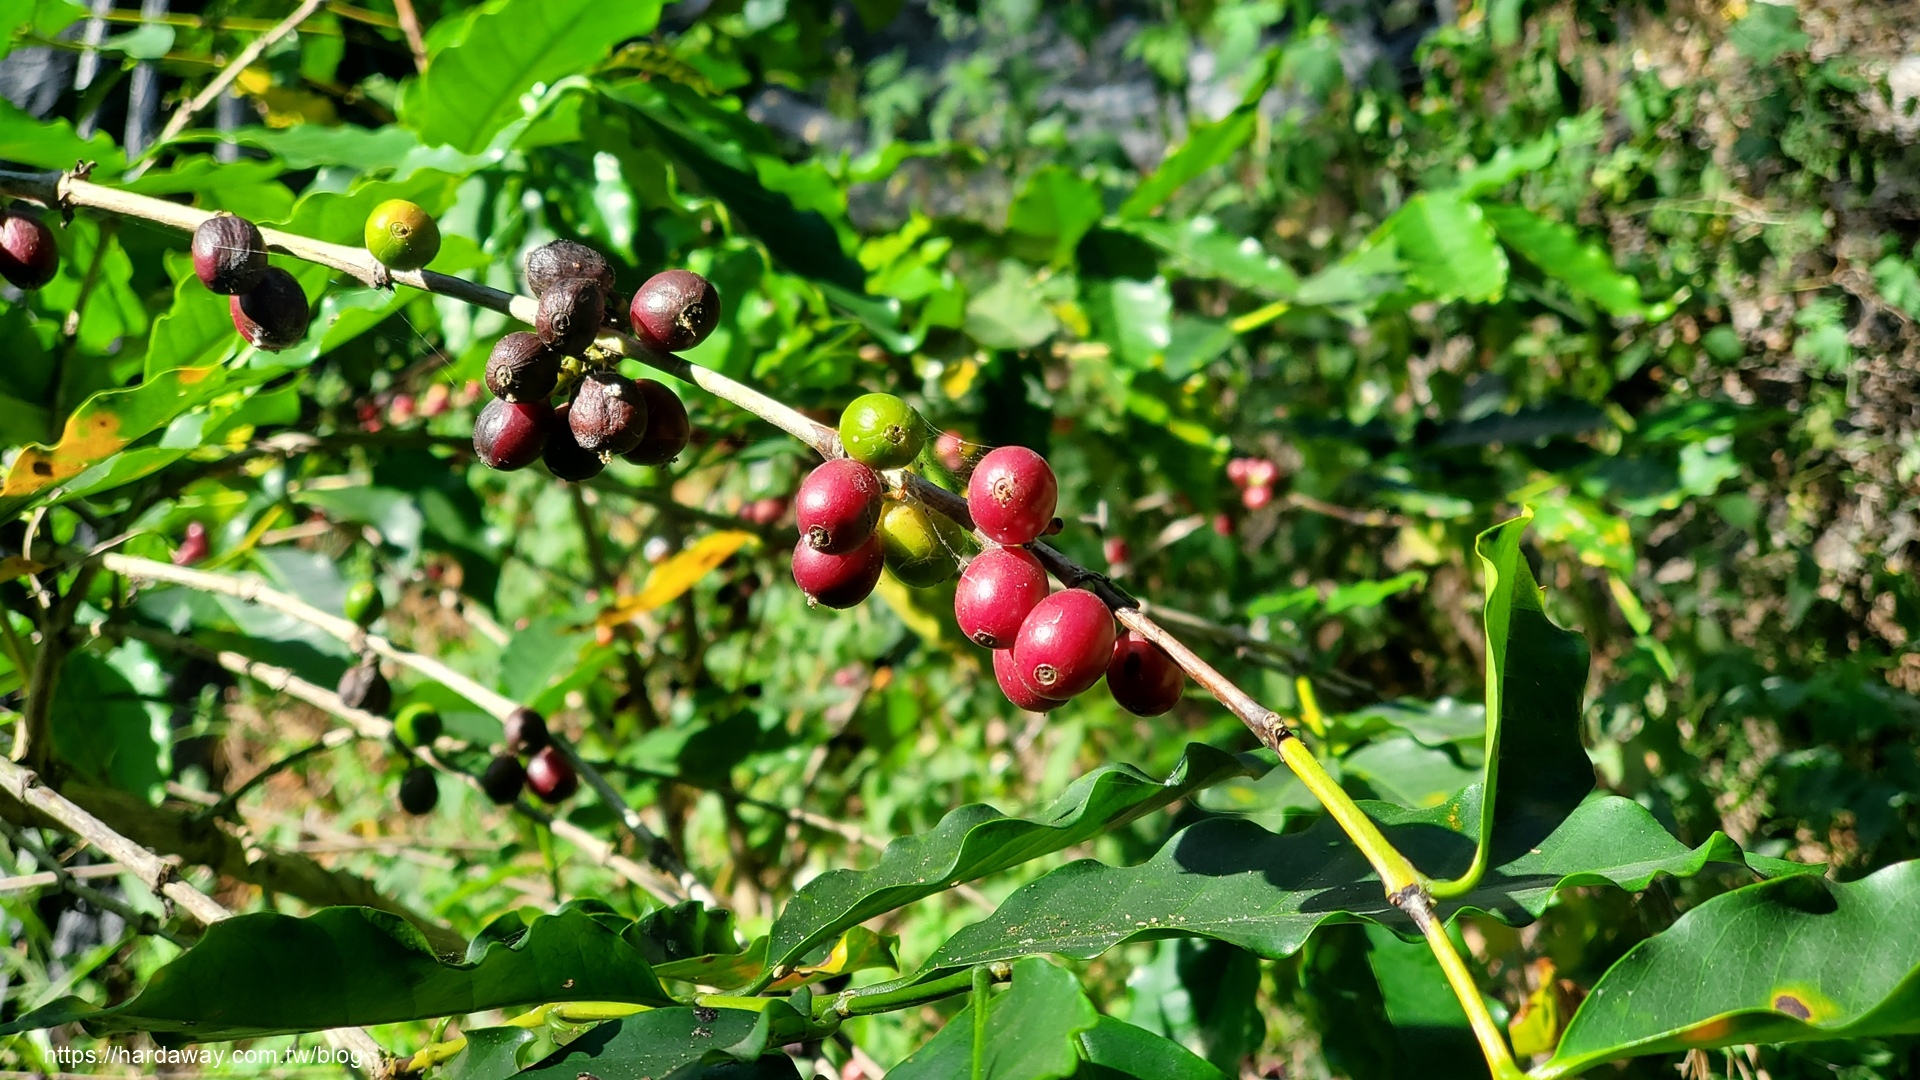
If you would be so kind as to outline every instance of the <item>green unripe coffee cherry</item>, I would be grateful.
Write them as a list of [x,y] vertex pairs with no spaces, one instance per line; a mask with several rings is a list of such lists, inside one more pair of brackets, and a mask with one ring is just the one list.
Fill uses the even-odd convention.
[[416,702],[405,707],[394,719],[394,735],[407,746],[430,747],[443,731],[443,721],[434,706],[421,702]]
[[914,588],[931,588],[954,577],[958,569],[957,559],[967,541],[963,533],[942,515],[929,512],[918,504],[894,501],[883,509],[876,531],[880,539],[886,568],[902,583]]
[[363,581],[354,582],[347,590],[344,607],[346,617],[363,628],[370,626],[381,617],[384,611],[384,598],[377,586],[372,581]]
[[381,263],[391,269],[409,271],[426,267],[439,252],[441,240],[437,224],[423,208],[406,200],[390,200],[377,206],[365,222],[366,249]]
[[882,393],[870,393],[856,398],[843,412],[839,426],[839,435],[849,457],[874,469],[891,469],[905,467],[914,461],[924,442],[924,421],[914,409],[899,397]]

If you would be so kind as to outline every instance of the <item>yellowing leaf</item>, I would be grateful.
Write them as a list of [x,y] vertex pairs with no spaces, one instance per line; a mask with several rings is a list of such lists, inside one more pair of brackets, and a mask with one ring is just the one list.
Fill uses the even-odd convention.
[[45,564],[18,556],[10,556],[0,560],[0,581],[9,581],[25,575],[37,573],[49,567]]
[[754,538],[750,532],[728,530],[707,535],[654,568],[638,594],[620,598],[596,617],[596,625],[610,627],[622,624],[641,614],[658,608],[676,599]]

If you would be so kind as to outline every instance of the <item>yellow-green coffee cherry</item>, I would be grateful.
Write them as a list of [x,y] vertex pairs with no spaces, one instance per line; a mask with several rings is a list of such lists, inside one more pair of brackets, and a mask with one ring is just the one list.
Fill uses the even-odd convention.
[[924,442],[924,421],[914,409],[899,397],[883,393],[870,393],[856,398],[843,412],[839,426],[839,435],[849,457],[874,469],[891,469],[905,467],[914,461]]
[[397,199],[382,203],[369,215],[365,227],[366,248],[375,258],[390,269],[408,271],[426,267],[440,251],[440,235],[435,221],[423,208],[411,202]]
[[430,746],[443,730],[443,721],[433,706],[423,702],[415,702],[405,707],[394,719],[394,735],[408,746]]
[[929,512],[918,504],[894,501],[888,504],[882,512],[876,531],[880,539],[886,567],[899,581],[913,588],[932,588],[956,575],[958,568],[958,556],[965,550],[966,536],[943,515]]

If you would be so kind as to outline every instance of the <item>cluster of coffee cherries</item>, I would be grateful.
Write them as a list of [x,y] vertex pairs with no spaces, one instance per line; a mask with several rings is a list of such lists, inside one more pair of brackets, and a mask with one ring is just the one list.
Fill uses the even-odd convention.
[[[972,539],[948,518],[904,497],[890,497],[881,472],[908,467],[921,453],[926,425],[915,410],[893,394],[866,394],[846,406],[837,429],[847,457],[828,460],[810,473],[796,492],[794,508],[800,536],[792,557],[793,578],[814,605],[849,608],[870,594],[884,569],[912,588],[932,588],[959,573],[954,606],[957,625],[970,640],[992,651],[995,679],[1012,704],[1035,713],[1051,711],[1105,678],[1116,703],[1141,716],[1167,713],[1181,697],[1186,675],[1162,649],[1131,631],[1121,634],[1106,603],[1088,589],[1051,590],[1046,569],[1027,545],[1056,530],[1057,479],[1045,459],[1028,447],[996,447],[975,462],[966,486],[969,514],[989,545],[958,566]],[[964,461],[960,453],[939,455]]]
[[13,286],[24,291],[37,290],[50,282],[58,272],[59,258],[57,242],[48,226],[36,215],[27,211],[10,208],[0,212],[0,276]]
[[1272,500],[1279,473],[1278,465],[1269,458],[1235,457],[1226,464],[1226,474],[1230,483],[1240,490],[1243,504],[1248,510],[1258,510],[1268,505]]
[[310,320],[310,309],[303,288],[289,271],[269,264],[266,246],[259,228],[251,221],[229,213],[219,213],[203,222],[194,232],[191,249],[195,274],[209,291],[229,297],[229,314],[236,329],[249,344],[266,351],[280,351],[304,339]]
[[[496,805],[515,803],[524,787],[544,801],[555,805],[578,792],[578,775],[552,741],[543,716],[523,706],[512,711],[503,722],[505,750],[491,758],[480,779],[483,790]],[[374,655],[367,654],[341,676],[335,690],[344,705],[384,717],[392,706],[393,692]],[[429,704],[415,701],[393,715],[391,739],[407,760],[412,760],[411,748],[431,748],[445,730],[441,715]],[[437,805],[439,794],[435,770],[415,763],[402,774],[398,788],[399,803],[406,812],[419,817],[431,813]],[[378,588],[364,579],[349,587],[345,603],[346,616],[365,629],[384,613],[384,602]]]
[[[508,333],[492,349],[485,371],[486,386],[495,396],[476,417],[473,436],[476,453],[489,468],[516,470],[541,460],[556,479],[579,482],[597,476],[616,455],[634,464],[657,466],[674,461],[690,440],[690,424],[684,405],[672,391],[658,381],[623,377],[589,348],[603,327],[613,325],[621,304],[611,266],[598,251],[563,239],[532,250],[525,260],[526,281],[539,303],[535,331]],[[674,352],[698,346],[713,331],[721,313],[717,294],[705,277],[682,269],[655,274],[635,292],[628,312],[634,336],[655,352]],[[569,398],[556,407],[555,396]]]

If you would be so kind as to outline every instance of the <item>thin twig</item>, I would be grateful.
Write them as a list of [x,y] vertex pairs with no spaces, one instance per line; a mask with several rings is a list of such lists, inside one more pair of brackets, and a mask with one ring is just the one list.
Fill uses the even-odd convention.
[[303,0],[300,6],[274,27],[250,42],[202,89],[175,111],[151,146],[149,156],[129,172],[129,179],[138,179],[157,159],[157,151],[182,131],[202,111],[216,100],[238,77],[249,66],[274,44],[291,33],[303,22],[322,8],[327,0]]
[[428,69],[429,59],[423,36],[421,24],[411,0],[393,0],[398,21],[413,56],[416,70],[424,75]]

